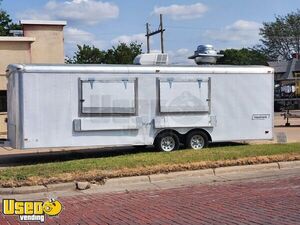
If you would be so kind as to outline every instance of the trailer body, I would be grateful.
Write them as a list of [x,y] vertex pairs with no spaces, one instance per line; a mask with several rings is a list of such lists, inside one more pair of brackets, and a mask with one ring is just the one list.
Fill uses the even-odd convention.
[[273,69],[269,67],[257,66],[167,66],[83,65],[9,65],[7,72],[8,82],[8,138],[13,148],[23,149],[32,148],[80,146],[113,146],[152,145],[157,135],[164,130],[170,130],[175,132],[183,138],[189,131],[198,129],[206,132],[211,142],[273,139],[273,105],[274,99],[273,90],[274,84]]

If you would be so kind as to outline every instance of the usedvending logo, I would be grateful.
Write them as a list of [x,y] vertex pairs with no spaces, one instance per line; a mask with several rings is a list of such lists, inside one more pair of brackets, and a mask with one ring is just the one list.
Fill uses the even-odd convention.
[[2,202],[2,213],[7,216],[17,215],[18,216],[20,221],[30,221],[41,222],[41,223],[45,222],[45,219],[46,215],[51,216],[49,217],[57,216],[61,213],[62,209],[62,203],[57,200],[52,199],[48,201],[17,201],[14,199],[3,199]]

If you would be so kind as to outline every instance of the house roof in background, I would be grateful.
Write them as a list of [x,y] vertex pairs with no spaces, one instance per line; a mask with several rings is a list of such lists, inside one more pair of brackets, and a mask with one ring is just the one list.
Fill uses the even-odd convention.
[[294,59],[290,61],[272,61],[268,62],[268,64],[269,66],[274,68],[275,69],[275,73],[283,73],[287,71],[289,65],[292,64],[292,71],[300,71],[300,60],[296,59]]

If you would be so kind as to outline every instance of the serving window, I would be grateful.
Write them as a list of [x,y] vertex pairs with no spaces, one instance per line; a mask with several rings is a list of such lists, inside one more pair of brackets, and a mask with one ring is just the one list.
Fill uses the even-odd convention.
[[128,79],[106,80],[97,80],[89,79],[87,80],[80,80],[81,94],[80,98],[81,112],[83,114],[136,114],[136,79]]
[[208,112],[210,103],[209,95],[210,89],[210,79],[191,79],[169,78],[159,78],[159,105],[161,113],[169,113],[192,112]]

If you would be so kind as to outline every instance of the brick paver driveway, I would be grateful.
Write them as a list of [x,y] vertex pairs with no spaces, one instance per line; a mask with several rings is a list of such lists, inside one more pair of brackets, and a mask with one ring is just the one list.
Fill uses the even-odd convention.
[[[91,195],[87,194],[75,195],[71,197],[63,197],[59,198],[65,208],[58,218],[46,218],[46,224],[159,224],[281,224],[300,224],[300,176],[292,176],[274,180],[264,180],[231,182],[201,185],[171,189],[140,191],[124,193],[96,194]],[[18,224],[17,217],[7,216],[3,218],[3,214],[0,218],[0,224]]]
[[202,185],[173,189],[112,194],[99,194],[69,197],[61,199],[65,209],[58,219],[48,219],[46,223],[73,224],[290,224],[300,224],[300,176],[283,179],[275,180],[250,182],[228,183],[213,185]]

